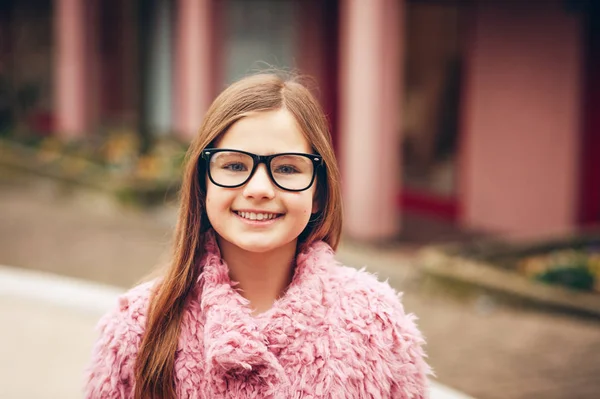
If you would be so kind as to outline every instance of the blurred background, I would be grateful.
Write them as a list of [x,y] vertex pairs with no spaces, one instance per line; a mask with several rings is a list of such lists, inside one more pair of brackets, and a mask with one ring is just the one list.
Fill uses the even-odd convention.
[[310,76],[306,81],[327,112],[343,179],[345,224],[339,259],[352,266],[365,266],[403,292],[406,310],[417,314],[438,383],[475,398],[597,398],[600,394],[600,234],[600,219],[600,3],[594,0],[138,0],[1,0],[0,5],[0,266],[0,398],[80,397],[83,370],[96,335],[94,324],[119,295],[169,258],[169,246],[177,212],[177,194],[183,157],[211,101],[226,85],[243,76],[271,68]]

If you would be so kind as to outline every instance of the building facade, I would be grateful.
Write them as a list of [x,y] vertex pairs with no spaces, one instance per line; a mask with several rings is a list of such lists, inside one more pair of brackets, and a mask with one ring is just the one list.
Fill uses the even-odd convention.
[[593,1],[555,0],[527,2],[496,0],[447,1],[425,0],[127,0],[11,0],[0,6],[0,74],[13,86],[11,98],[20,104],[15,119],[67,139],[89,135],[108,127],[133,127],[151,135],[175,135],[188,140],[194,135],[211,100],[228,83],[244,75],[273,66],[287,68],[314,77],[314,89],[331,121],[335,146],[343,174],[346,233],[359,239],[374,240],[394,237],[403,229],[403,213],[418,212],[448,221],[466,229],[528,236],[559,233],[600,221],[600,7]]

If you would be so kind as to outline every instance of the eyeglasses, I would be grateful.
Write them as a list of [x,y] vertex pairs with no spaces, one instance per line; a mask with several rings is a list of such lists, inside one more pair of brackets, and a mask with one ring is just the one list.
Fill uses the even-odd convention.
[[300,153],[282,153],[264,156],[238,150],[209,148],[202,151],[202,158],[206,161],[209,179],[214,184],[221,187],[230,188],[240,187],[248,182],[255,172],[259,164],[264,163],[271,181],[278,187],[287,191],[303,191],[311,187],[315,179],[317,169],[323,165],[323,161],[320,155]]

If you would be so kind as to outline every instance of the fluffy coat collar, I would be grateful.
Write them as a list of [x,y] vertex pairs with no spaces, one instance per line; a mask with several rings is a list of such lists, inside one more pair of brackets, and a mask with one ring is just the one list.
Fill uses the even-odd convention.
[[[340,265],[335,261],[332,249],[324,242],[315,242],[297,256],[295,274],[285,294],[266,313],[253,317],[247,300],[242,297],[229,277],[227,265],[222,261],[214,235],[206,239],[206,254],[200,265],[203,269],[195,289],[182,314],[180,334],[175,359],[175,383],[178,397],[200,399],[299,398],[385,398],[420,399],[427,396],[427,375],[431,372],[424,360],[423,339],[414,322],[416,317],[405,313],[397,294],[387,283],[382,283],[369,273]],[[100,337],[95,345],[91,363],[87,371],[86,398],[103,399],[132,398],[135,386],[134,373],[138,349],[142,340],[153,286],[152,282],[134,288],[120,298],[118,307],[103,317],[99,323]]]
[[214,234],[209,234],[206,241],[206,254],[200,279],[201,286],[200,307],[205,317],[204,332],[205,375],[212,381],[211,386],[217,388],[215,394],[224,395],[232,386],[226,382],[230,380],[248,380],[263,387],[262,391],[265,397],[284,397],[285,388],[290,385],[289,380],[276,355],[279,351],[296,332],[293,321],[301,317],[315,324],[321,324],[325,315],[325,309],[317,304],[322,303],[321,290],[315,288],[322,284],[321,280],[327,269],[335,261],[332,249],[325,242],[316,242],[296,257],[296,264],[293,278],[284,295],[275,301],[271,309],[256,316],[252,316],[249,301],[242,296],[236,288],[237,283],[230,279],[228,267],[222,259]]

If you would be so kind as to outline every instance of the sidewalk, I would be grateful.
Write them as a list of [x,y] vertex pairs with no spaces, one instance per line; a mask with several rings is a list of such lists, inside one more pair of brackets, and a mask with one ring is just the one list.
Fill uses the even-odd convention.
[[[344,242],[338,253],[340,260],[352,266],[366,267],[405,293],[403,299],[405,308],[419,317],[419,326],[428,340],[427,352],[440,382],[480,399],[569,398],[590,399],[600,397],[600,322],[556,314],[535,312],[501,306],[484,297],[472,302],[425,289],[411,261],[411,252],[402,248],[384,249]],[[137,213],[118,210],[97,197],[57,198],[53,190],[26,186],[0,185],[0,264],[17,265],[25,269],[34,269],[89,280],[123,289],[132,285],[150,271],[166,253],[173,224],[173,209],[158,213]],[[41,319],[19,319],[5,312],[21,307],[25,310],[39,307],[29,302],[8,302],[0,295],[1,322],[3,326],[21,323],[31,332],[45,327],[43,316],[52,311],[43,305]],[[17,365],[34,367],[31,360],[17,359],[1,365],[0,379],[7,378]],[[85,316],[75,330],[82,340],[81,349],[90,344],[83,331],[93,321]],[[26,347],[24,339],[35,342],[36,336],[16,333],[14,328],[1,329],[16,334],[14,348]],[[60,343],[46,345],[56,349],[60,360]],[[74,361],[84,362],[87,355],[73,356]],[[41,342],[34,347],[41,351],[47,346]],[[66,321],[57,316],[57,327]],[[51,372],[59,373],[60,369],[54,367]]]
[[40,273],[23,269],[0,267],[0,323],[3,327],[0,334],[0,398],[21,399],[47,398],[66,399],[82,398],[83,370],[90,357],[93,343],[96,338],[95,326],[99,318],[113,302],[107,296],[116,295],[116,291]]
[[[81,397],[83,371],[88,361],[96,335],[94,328],[98,318],[115,304],[117,296],[124,290],[51,274],[0,266],[0,325],[13,327],[3,332],[0,342],[0,351],[3,360],[10,359],[10,367],[2,367],[2,376],[0,386],[0,398],[55,398],[68,399]],[[432,381],[431,399],[470,399],[469,397]],[[36,384],[28,383],[34,377]]]

